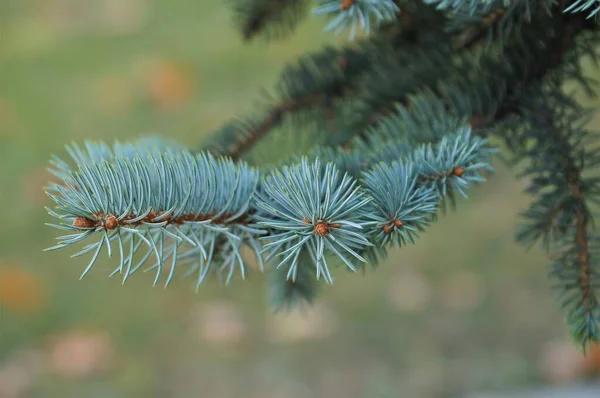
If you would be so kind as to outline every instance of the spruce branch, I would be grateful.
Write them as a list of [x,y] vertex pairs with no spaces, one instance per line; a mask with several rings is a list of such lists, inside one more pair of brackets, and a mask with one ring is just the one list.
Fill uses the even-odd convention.
[[495,114],[490,120],[477,123],[474,127],[484,127],[493,123],[500,123],[515,113],[519,113],[519,108],[515,106],[514,100],[522,91],[526,92],[529,87],[534,87],[553,71],[559,70],[564,74],[563,78],[576,80],[586,85],[580,65],[578,61],[585,56],[590,56],[594,57],[597,50],[589,45],[588,41],[590,36],[592,42],[597,43],[598,37],[597,25],[577,14],[573,15],[564,14],[554,17],[555,32],[545,46],[545,51],[539,54],[535,62],[530,62],[531,70],[523,74],[522,82],[518,84],[512,94],[507,96]]
[[[428,99],[419,103],[432,102],[431,107],[436,107],[436,98],[443,103],[446,110],[456,118],[470,118],[472,128],[486,130],[501,123],[505,118],[518,111],[513,105],[513,99],[529,86],[534,85],[548,73],[558,67],[563,68],[576,65],[575,60],[586,55],[593,55],[596,51],[588,42],[597,42],[596,25],[577,15],[572,16],[566,15],[552,18],[544,13],[538,13],[530,25],[523,26],[520,31],[503,41],[503,46],[490,47],[474,57],[468,54],[451,76],[424,90],[422,95]],[[404,116],[413,112],[422,112],[423,107],[413,110],[414,100],[408,99],[396,101],[395,110],[392,114],[386,111],[375,113],[374,124],[384,123],[387,117],[397,117],[398,109],[405,109]],[[584,83],[585,79],[579,67],[564,71],[571,77]],[[538,25],[547,25],[553,32],[542,41],[539,41]],[[459,37],[459,49],[462,44],[468,45]],[[588,30],[594,39],[586,38]],[[519,68],[511,68],[510,65],[519,65]],[[469,49],[469,45],[461,48]]]
[[[340,114],[341,124],[338,128],[346,133],[342,137],[364,136],[369,134],[369,128],[382,123],[400,107],[406,108],[408,113],[413,112],[410,108],[414,103],[410,98],[421,93],[434,101],[441,101],[446,109],[457,118],[471,118],[473,128],[486,127],[493,121],[501,120],[507,113],[503,105],[533,77],[540,77],[545,72],[539,64],[539,58],[546,59],[554,57],[552,50],[554,35],[540,42],[540,35],[533,31],[537,28],[532,25],[513,35],[501,44],[471,52],[459,36],[458,42],[452,39],[444,48],[444,40],[430,32],[432,47],[428,48],[422,45],[415,51],[423,53],[423,60],[413,54],[405,53],[400,56],[392,56],[389,71],[385,63],[378,63],[378,67],[383,68],[379,73],[375,70],[371,73],[376,79],[367,79],[360,86],[363,90],[347,112]],[[543,14],[537,16],[536,23],[548,25],[558,37],[562,28],[562,22],[554,20]],[[407,76],[406,80],[395,79],[395,85],[378,83],[377,78],[391,75]],[[414,61],[416,76],[411,74],[413,68],[408,68],[404,58]],[[561,61],[555,62],[549,60],[541,65],[559,65]],[[332,145],[343,144],[343,138],[339,141],[330,142]],[[511,65],[521,65],[519,69],[508,67]],[[454,55],[459,48],[465,52]],[[566,41],[574,38],[567,34]],[[401,86],[407,80],[410,85]]]
[[[499,75],[500,79],[490,81],[489,77],[507,69],[497,61],[499,54],[492,54],[487,67],[481,68],[479,60],[467,61],[476,70],[483,69],[473,79],[465,81],[465,67],[454,70],[454,78],[438,76],[436,72],[452,73],[446,61],[451,58],[446,51],[440,52],[440,38],[447,35],[431,35],[432,23],[441,24],[440,20],[430,17],[422,27],[436,45],[430,51],[422,49],[422,38],[416,50],[424,54],[425,65],[430,64],[433,79],[429,78],[423,80],[405,79],[416,88],[391,87],[374,79],[391,74],[403,75],[407,72],[403,66],[415,62],[411,55],[397,50],[390,53],[389,48],[378,45],[374,48],[368,43],[377,43],[387,35],[376,35],[361,48],[354,49],[349,47],[339,52],[327,48],[322,54],[299,60],[298,67],[292,66],[282,73],[280,87],[282,100],[271,107],[262,118],[235,121],[214,132],[213,137],[203,148],[219,155],[230,155],[236,159],[247,151],[271,130],[279,126],[286,116],[321,109],[327,119],[334,117],[330,124],[327,145],[342,145],[357,134],[366,134],[366,130],[388,117],[397,104],[407,105],[408,97],[418,88],[437,94],[445,101],[444,96],[450,95],[453,107],[460,106],[484,99],[481,95],[487,96],[489,104],[480,104],[474,109],[459,110],[459,117],[470,117],[474,128],[489,127],[512,113],[509,91],[519,90],[561,63],[563,53],[573,45],[575,37],[592,26],[578,18],[562,17],[565,23],[556,18],[549,19],[545,13],[538,13],[536,23],[541,24],[553,24],[557,30],[544,46],[540,46],[534,24],[528,31],[515,33],[512,42],[508,40],[502,49],[516,57],[512,63],[522,63],[533,70],[522,70]],[[472,36],[466,32],[473,31],[471,27],[456,35],[457,40],[452,42],[452,49],[468,50],[477,42],[479,35]],[[396,33],[397,37],[408,39],[411,24],[423,22],[422,14],[428,10],[418,8],[413,10],[413,18],[396,26],[407,26]],[[388,56],[382,58],[383,63],[376,57],[365,58],[364,54],[378,49]],[[523,37],[535,36],[537,41],[531,41],[532,48],[522,48]],[[384,100],[377,90],[388,90],[394,94],[388,100]],[[352,95],[356,97],[349,103],[354,103],[348,110],[343,99]],[[431,53],[436,54],[442,64],[432,63]],[[307,120],[315,121],[315,113],[307,113]],[[523,54],[528,53],[537,55],[523,61]],[[418,73],[423,74],[422,63],[416,63]],[[369,105],[372,99],[383,105]],[[454,79],[459,81],[458,87],[452,87]],[[401,45],[401,49],[410,44],[410,40]],[[440,78],[443,88],[436,87]],[[490,90],[489,94],[482,93],[482,89]],[[395,53],[401,54],[403,58],[396,58]],[[474,87],[480,90],[472,93]],[[332,76],[322,80],[323,76]]]
[[[588,42],[597,42],[597,37],[593,33],[594,25],[588,23],[581,17],[562,17],[558,20],[541,14],[536,22],[550,26],[553,32],[545,41],[540,42],[535,32],[538,28],[534,25],[523,27],[521,32],[511,40],[506,40],[503,47],[489,48],[475,56],[467,55],[453,74],[435,86],[396,104],[394,113],[381,115],[380,125],[385,125],[387,118],[406,120],[403,127],[414,125],[411,114],[424,115],[448,115],[442,119],[446,123],[467,118],[474,129],[485,131],[496,126],[501,126],[501,121],[518,111],[514,106],[513,100],[522,91],[535,84],[549,72],[560,67],[569,77],[584,82],[585,78],[574,60],[586,55],[594,55]],[[442,131],[445,123],[438,123],[438,127],[430,124],[429,131]],[[586,37],[586,31],[591,31],[593,39]],[[511,65],[520,65],[513,69]]]
[[[255,252],[262,270],[264,263],[279,258],[279,268],[286,268],[286,277],[294,283],[306,270],[299,270],[301,253],[307,253],[302,263],[314,270],[315,281],[322,278],[328,283],[333,283],[329,257],[339,260],[350,270],[364,269],[364,262],[374,263],[385,256],[387,245],[411,243],[431,220],[439,202],[450,191],[464,193],[468,186],[483,180],[480,171],[489,168],[489,154],[493,152],[484,139],[472,135],[468,126],[456,134],[444,137],[435,144],[414,144],[413,150],[388,168],[377,162],[369,163],[372,156],[357,150],[349,152],[324,148],[314,152],[311,161],[307,158],[262,173],[242,162],[236,164],[228,158],[216,158],[206,153],[193,154],[176,146],[164,147],[154,152],[142,144],[116,144],[113,148],[101,143],[86,143],[85,150],[73,145],[68,151],[79,164],[74,172],[66,162],[55,160],[56,174],[63,180],[48,187],[48,195],[56,202],[56,207],[47,211],[61,222],[52,226],[72,233],[58,238],[59,244],[49,250],[61,249],[89,238],[97,238],[74,256],[94,253],[82,276],[89,272],[105,246],[110,256],[116,242],[121,260],[111,275],[122,274],[124,282],[152,257],[157,260],[145,270],[156,272],[155,283],[166,273],[166,285],[172,281],[178,268],[186,268],[183,277],[196,275],[196,288],[209,277],[215,276],[228,284],[237,273],[245,279],[248,266],[240,254],[243,245]],[[135,265],[134,257],[144,247],[148,250]],[[389,196],[388,192],[397,192],[399,197]]]
[[[223,248],[228,251],[226,261],[219,265],[219,273],[226,273],[226,281],[230,282],[236,269],[245,277],[246,265],[239,252],[243,244],[258,253],[260,249],[256,239],[265,232],[256,226],[249,211],[258,183],[258,172],[242,163],[236,164],[225,158],[217,159],[208,154],[193,155],[187,151],[173,150],[156,153],[149,152],[142,146],[124,156],[123,148],[133,149],[117,143],[112,151],[104,144],[86,143],[87,152],[73,146],[69,151],[76,162],[80,162],[76,171],[66,171],[67,162],[53,162],[61,167],[55,174],[63,177],[62,184],[54,183],[48,188],[48,194],[58,207],[48,210],[50,214],[60,220],[60,224],[50,224],[55,228],[72,233],[58,238],[59,244],[47,250],[60,249],[88,238],[100,238],[73,256],[94,252],[92,258],[81,277],[90,271],[103,248],[111,255],[113,241],[117,243],[121,262],[112,274],[123,274],[124,281],[143,266],[153,254],[157,261],[146,270],[156,270],[155,284],[164,273],[163,264],[171,257],[171,265],[166,284],[172,281],[181,249],[188,247],[197,255],[191,271],[198,273],[197,284],[202,282],[213,265],[216,243],[222,239],[226,242]],[[148,251],[141,261],[134,265],[134,255],[141,248],[142,243],[146,244]],[[123,251],[127,243],[130,247],[129,251]]]
[[593,219],[588,202],[598,200],[599,179],[583,176],[584,170],[598,164],[599,150],[589,146],[595,136],[585,129],[590,113],[561,91],[561,76],[555,76],[543,84],[526,92],[519,100],[520,118],[515,119],[512,133],[508,135],[507,141],[515,156],[515,161],[527,160],[532,163],[520,175],[532,178],[527,192],[538,197],[524,214],[525,220],[517,237],[518,242],[530,246],[541,240],[543,248],[555,258],[551,266],[550,275],[557,280],[556,287],[561,294],[563,305],[567,310],[567,320],[573,337],[585,347],[591,342],[600,340],[600,307],[597,297],[599,287],[597,278],[600,261],[596,259],[595,238],[593,234]]
[[[50,251],[92,240],[73,256],[92,255],[82,276],[89,272],[103,251],[118,252],[119,262],[111,275],[121,274],[124,281],[150,262],[144,270],[155,272],[155,284],[166,275],[166,285],[183,269],[183,277],[194,276],[196,287],[212,276],[226,283],[247,276],[248,266],[241,249],[246,246],[256,256],[261,271],[268,267],[270,295],[275,309],[313,301],[321,281],[333,284],[333,268],[339,266],[354,273],[379,264],[391,246],[402,247],[415,242],[443,209],[492,173],[491,157],[496,151],[485,138],[490,132],[502,139],[514,154],[514,163],[529,161],[522,174],[531,179],[527,192],[536,197],[525,213],[516,239],[528,247],[540,242],[552,258],[550,274],[560,291],[573,337],[585,346],[600,339],[600,306],[598,299],[600,259],[590,204],[600,203],[600,179],[586,173],[600,164],[600,151],[591,145],[595,138],[584,126],[588,114],[561,88],[566,81],[578,81],[589,93],[594,90],[581,69],[581,58],[595,55],[600,37],[597,26],[583,11],[595,5],[593,1],[503,0],[478,2],[470,0],[393,1],[389,0],[318,0],[315,12],[332,17],[328,27],[334,31],[349,30],[352,37],[361,28],[371,35],[338,48],[329,47],[304,57],[282,70],[275,94],[262,115],[232,121],[216,131],[201,151],[191,151],[175,143],[153,139],[110,146],[96,142],[68,146],[71,163],[53,156],[50,170],[59,179],[46,190],[56,206],[47,210],[59,223],[50,225],[66,233]],[[234,6],[245,37],[281,37],[294,29],[307,10],[308,0],[237,0]],[[272,131],[288,123],[318,132],[318,148],[282,159],[283,163],[254,169],[240,159]]]

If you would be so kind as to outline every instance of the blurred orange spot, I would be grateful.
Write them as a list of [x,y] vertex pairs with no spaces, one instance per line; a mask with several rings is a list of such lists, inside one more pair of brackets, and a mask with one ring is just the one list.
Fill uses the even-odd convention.
[[36,350],[30,349],[23,349],[12,353],[0,363],[0,397],[5,398],[14,398],[30,396],[30,390],[35,387],[37,380],[43,369],[43,357],[41,353]]
[[35,312],[42,308],[45,301],[42,283],[40,279],[34,274],[22,268],[14,266],[0,268],[0,306],[16,312]]
[[192,79],[190,73],[183,66],[173,62],[161,60],[163,61],[153,61],[145,66],[144,74],[145,84],[149,98],[160,108],[164,110],[169,110],[177,108],[184,104],[190,98],[192,91]]
[[198,310],[194,310],[193,314],[197,330],[204,340],[210,343],[219,344],[227,344],[225,345],[240,343],[246,337],[247,331],[247,327],[243,319],[240,309],[233,304],[227,302],[216,301],[203,304]]
[[67,377],[86,377],[91,375],[108,369],[113,355],[113,349],[109,335],[104,332],[89,332],[81,330],[74,330],[59,337],[55,342],[52,348],[51,357],[51,363],[53,370]]
[[270,313],[267,318],[267,330],[269,339],[273,342],[277,343],[292,344],[304,341],[318,340],[328,338],[335,334],[341,326],[341,322],[333,309],[322,300],[313,306],[306,308],[296,308],[288,312]]
[[600,344],[593,344],[590,348],[585,357],[584,362],[584,371],[585,375],[600,378]]
[[565,340],[546,343],[543,347],[540,358],[540,369],[543,376],[549,381],[564,383],[579,379],[583,377],[596,379],[600,378],[600,344],[592,344],[584,356],[579,348],[570,340]]

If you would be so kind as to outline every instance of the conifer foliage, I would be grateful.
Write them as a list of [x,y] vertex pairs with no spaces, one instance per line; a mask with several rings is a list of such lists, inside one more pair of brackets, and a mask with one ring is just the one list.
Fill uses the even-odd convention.
[[[246,278],[251,270],[266,271],[274,309],[313,302],[321,281],[333,285],[335,272],[360,272],[384,259],[390,248],[413,244],[458,196],[466,197],[472,186],[484,182],[492,173],[491,160],[500,144],[529,181],[527,192],[534,197],[516,236],[527,247],[540,242],[551,257],[550,275],[560,293],[571,335],[583,346],[600,339],[600,259],[593,207],[600,199],[600,180],[591,170],[600,164],[595,136],[585,128],[589,113],[562,89],[566,83],[576,83],[592,94],[594,88],[579,66],[585,57],[594,58],[600,37],[594,16],[600,9],[596,0],[272,0],[233,0],[232,11],[243,39],[284,40],[310,14],[324,19],[325,30],[347,34],[346,44],[305,55],[284,69],[266,108],[232,121],[215,131],[197,149],[186,148],[169,140],[150,137],[131,143],[86,142],[83,147],[74,144],[66,147],[70,160],[52,157],[51,170],[56,177],[46,190],[55,205],[47,210],[56,222],[47,224],[62,232],[51,250],[79,246],[73,257],[89,256],[82,276],[90,272],[103,250],[117,258],[112,274],[125,280],[140,270],[154,272],[156,283],[170,284],[176,276],[190,279],[196,289],[213,278],[225,283]],[[285,125],[310,138],[315,147],[268,164],[257,162],[252,151],[288,132]]]

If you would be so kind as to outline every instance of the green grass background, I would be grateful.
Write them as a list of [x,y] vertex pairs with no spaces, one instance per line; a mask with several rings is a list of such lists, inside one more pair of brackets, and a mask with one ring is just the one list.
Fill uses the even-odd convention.
[[[537,248],[527,252],[513,242],[519,211],[526,207],[529,199],[521,194],[525,181],[516,181],[502,165],[488,183],[473,190],[468,201],[459,201],[458,210],[445,216],[411,247],[391,253],[387,263],[365,276],[337,271],[335,287],[324,288],[317,308],[304,317],[272,316],[268,309],[264,279],[260,274],[232,287],[206,286],[196,295],[187,281],[177,281],[167,289],[152,286],[153,275],[138,274],[123,286],[117,278],[107,278],[113,264],[104,258],[85,280],[78,280],[86,261],[69,257],[74,251],[43,253],[42,249],[54,244],[54,231],[43,224],[51,221],[43,207],[50,204],[43,191],[50,154],[65,155],[64,144],[91,139],[124,140],[147,134],[163,135],[194,147],[206,133],[228,119],[251,111],[261,88],[273,86],[280,68],[303,52],[345,40],[322,32],[323,20],[313,18],[303,24],[295,36],[283,42],[243,44],[234,28],[226,1],[97,0],[0,0],[0,268],[20,268],[35,276],[44,300],[37,311],[20,311],[0,302],[0,376],[21,352],[35,352],[40,368],[19,397],[448,397],[470,391],[558,381],[546,365],[549,344],[569,344],[562,317],[546,278],[547,259]],[[83,377],[68,376],[52,365],[53,341],[73,330],[101,331],[107,334],[114,354],[107,368]],[[149,96],[143,67],[158,60],[176,65],[187,74],[189,93],[178,105],[165,110]],[[218,308],[226,308],[243,327],[240,337],[219,343],[201,336]],[[310,325],[303,338],[287,341],[280,336],[295,333]],[[567,365],[574,359],[566,354],[556,360]],[[227,336],[232,327],[224,325],[222,335]]]

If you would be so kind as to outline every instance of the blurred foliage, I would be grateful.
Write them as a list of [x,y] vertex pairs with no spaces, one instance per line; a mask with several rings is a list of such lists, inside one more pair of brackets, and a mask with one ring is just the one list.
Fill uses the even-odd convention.
[[[42,206],[50,203],[41,190],[48,178],[45,168],[50,154],[63,154],[64,143],[88,139],[123,140],[158,133],[195,147],[205,134],[232,117],[250,111],[261,87],[271,88],[284,64],[301,54],[346,39],[322,33],[322,20],[308,19],[286,43],[243,43],[232,25],[230,9],[217,0],[197,2],[167,2],[155,0],[0,0],[0,202],[5,227],[0,230],[0,396],[55,397],[147,397],[152,396],[263,397],[445,397],[470,391],[544,382],[565,382],[593,373],[566,339],[562,317],[548,288],[545,255],[536,249],[524,253],[513,241],[518,214],[529,201],[519,194],[527,181],[516,182],[500,163],[493,182],[470,193],[470,212],[449,212],[415,246],[392,252],[387,262],[367,276],[339,273],[335,290],[323,287],[317,307],[285,316],[266,313],[268,294],[263,277],[253,277],[232,289],[209,285],[195,294],[189,284],[177,281],[167,290],[151,287],[153,274],[137,278],[123,288],[119,280],[107,278],[113,267],[102,257],[95,272],[80,282],[67,253],[42,254],[42,249],[53,244],[53,232],[42,225],[49,220]],[[293,135],[272,137],[284,148],[295,148]]]

